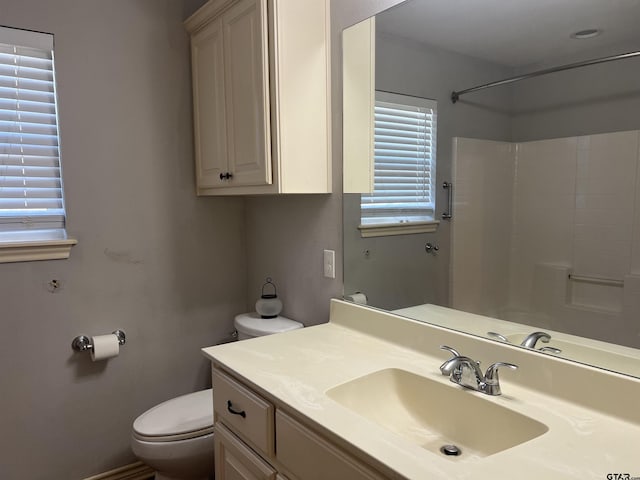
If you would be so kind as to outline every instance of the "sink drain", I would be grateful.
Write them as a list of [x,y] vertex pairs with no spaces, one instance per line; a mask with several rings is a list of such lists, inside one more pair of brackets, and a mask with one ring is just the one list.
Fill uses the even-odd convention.
[[447,456],[457,456],[461,455],[462,452],[457,446],[453,445],[445,445],[440,448],[440,452]]

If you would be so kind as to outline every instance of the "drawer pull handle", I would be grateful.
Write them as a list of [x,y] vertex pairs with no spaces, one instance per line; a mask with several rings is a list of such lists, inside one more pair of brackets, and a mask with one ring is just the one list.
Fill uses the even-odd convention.
[[233,409],[232,407],[232,403],[229,399],[227,402],[227,407],[228,411],[232,414],[242,416],[240,417],[246,418],[246,414],[244,410],[242,411],[238,411]]

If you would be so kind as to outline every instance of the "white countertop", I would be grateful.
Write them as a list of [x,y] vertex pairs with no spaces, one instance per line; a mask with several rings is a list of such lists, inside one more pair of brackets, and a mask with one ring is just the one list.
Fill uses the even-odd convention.
[[[548,432],[523,444],[483,458],[445,457],[426,450],[331,400],[324,392],[335,386],[373,372],[389,368],[402,369],[460,389],[439,373],[439,367],[447,353],[429,348],[433,355],[406,346],[402,341],[385,339],[384,331],[388,322],[389,337],[399,337],[398,331],[410,326],[414,334],[410,344],[424,336],[424,343],[446,337],[453,343],[484,342],[389,314],[377,313],[378,323],[372,325],[375,335],[350,326],[350,315],[367,320],[367,313],[360,308],[334,301],[331,323],[281,334],[202,349],[206,356],[231,371],[271,397],[276,403],[323,427],[326,432],[352,445],[370,459],[375,459],[402,478],[421,480],[428,479],[453,479],[504,478],[516,476],[520,479],[585,479],[604,480],[609,473],[623,472],[640,478],[640,424],[617,415],[615,411],[598,410],[558,397],[525,386],[527,371],[540,368],[536,353],[524,358],[528,352],[513,353],[523,366],[515,374],[522,376],[519,383],[511,382],[511,372],[501,377],[503,396],[492,397],[466,389],[464,394],[477,395],[539,421],[549,428]],[[585,369],[576,376],[591,378],[595,395],[601,382],[624,382],[622,391],[608,393],[614,405],[618,396],[640,391],[640,382],[630,378],[607,378],[614,374],[559,360],[542,358],[553,369],[559,361],[563,372],[568,368]],[[497,356],[509,351],[486,342],[482,347]],[[496,425],[487,435],[499,435],[501,425]],[[619,403],[622,408],[635,402]],[[511,357],[492,360],[512,361]],[[455,411],[442,413],[455,416]],[[398,322],[412,322],[408,326]]]

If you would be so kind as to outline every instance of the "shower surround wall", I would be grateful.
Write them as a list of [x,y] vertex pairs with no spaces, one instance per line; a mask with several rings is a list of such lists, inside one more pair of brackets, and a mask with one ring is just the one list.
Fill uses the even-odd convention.
[[[455,186],[451,278],[451,305],[456,308],[575,334],[632,346],[640,346],[639,326],[632,321],[640,312],[640,177],[639,130],[577,137],[514,143],[458,138],[454,140],[453,179]],[[569,274],[583,279],[609,279],[617,282],[594,282],[568,278]]]

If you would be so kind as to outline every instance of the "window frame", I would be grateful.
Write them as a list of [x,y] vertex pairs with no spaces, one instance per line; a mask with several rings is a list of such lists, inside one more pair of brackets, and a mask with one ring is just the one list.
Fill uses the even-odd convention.
[[[60,150],[60,133],[55,73],[54,44],[52,34],[4,26],[0,26],[0,44],[5,55],[11,62],[11,55],[18,61],[25,53],[28,67],[35,66],[38,71],[26,67],[25,71],[38,72],[35,80],[29,80],[31,75],[23,76],[16,73],[22,64],[17,63],[15,72],[8,70],[4,76],[5,106],[3,117],[6,126],[0,131],[5,147],[0,154],[0,175],[3,175],[2,166],[6,166],[4,185],[10,190],[23,189],[25,199],[33,198],[40,201],[42,212],[34,215],[32,211],[11,210],[11,198],[18,198],[14,192],[2,197],[10,209],[0,217],[0,263],[60,259],[68,258],[72,246],[78,243],[76,239],[68,238],[66,230],[66,214]],[[32,147],[23,140],[23,135],[28,138],[55,137],[56,141],[51,143],[45,142],[52,150],[45,167],[50,169],[44,177],[42,170],[28,178],[24,168],[42,168],[39,163],[46,157],[37,157],[41,153],[22,153]],[[50,98],[41,105],[50,105],[51,111],[43,114],[48,118],[43,124],[39,114],[20,109],[20,102],[27,103],[21,96],[21,90],[25,90],[27,95],[36,94]],[[39,199],[43,194],[28,195],[32,189],[43,188],[47,191],[54,191],[60,205],[52,207],[53,201],[45,203]],[[51,91],[38,88],[32,91],[20,85],[36,86],[41,81],[51,82]],[[17,166],[22,165],[22,177],[9,172]],[[39,70],[40,63],[51,62],[44,70]],[[24,183],[15,184],[16,178],[24,178]],[[25,163],[25,157],[37,155]],[[42,77],[43,73],[49,72],[50,78]],[[21,159],[22,163],[15,164],[16,158]],[[31,66],[29,58],[36,59]],[[20,137],[15,143],[11,137]],[[10,105],[15,100],[16,106]],[[33,158],[39,162],[33,163]]]

